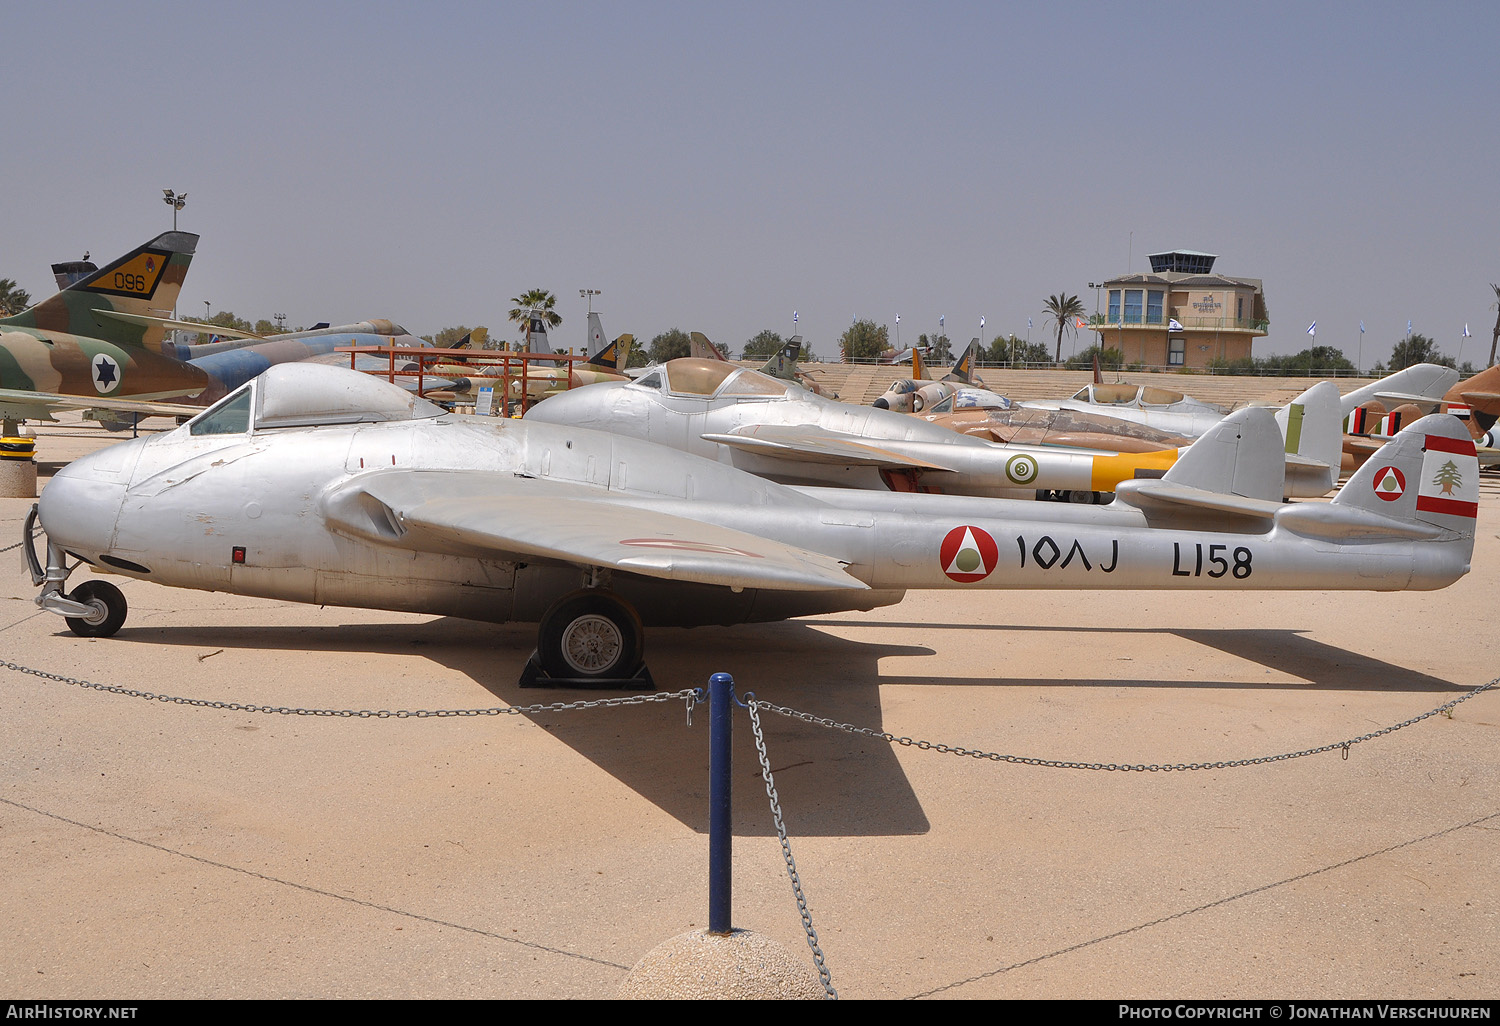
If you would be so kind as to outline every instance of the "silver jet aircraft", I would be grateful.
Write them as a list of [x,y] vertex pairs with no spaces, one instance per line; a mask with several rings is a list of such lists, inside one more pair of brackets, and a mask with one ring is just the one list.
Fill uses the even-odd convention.
[[[1159,477],[1178,457],[1176,448],[1156,453],[1126,453],[985,441],[891,410],[842,403],[816,396],[794,384],[727,363],[682,357],[651,368],[633,381],[598,384],[553,397],[529,411],[525,419],[608,430],[707,457],[782,483],[1031,499],[1038,490],[1080,493],[1092,499],[1133,477]],[[1286,447],[1288,496],[1324,495],[1338,479],[1340,449],[1338,392],[1324,382],[1300,396],[1279,416],[1298,425]]]
[[1161,479],[1126,482],[1110,506],[1044,506],[1031,502],[777,485],[725,465],[634,439],[573,426],[450,415],[396,386],[346,369],[289,363],[273,368],[176,430],[111,446],[59,470],[26,523],[27,538],[38,518],[47,538],[45,564],[26,546],[40,606],[66,616],[74,633],[102,637],[118,631],[128,611],[121,589],[96,578],[62,590],[77,566],[171,586],[305,602],[454,615],[483,621],[539,621],[538,662],[552,678],[623,678],[642,665],[644,625],[734,624],[889,605],[910,589],[1437,589],[1469,571],[1477,504],[1477,460],[1465,427],[1451,416],[1429,416],[1402,430],[1329,503],[1282,503],[1283,443],[1269,411],[1236,412],[1200,440]]

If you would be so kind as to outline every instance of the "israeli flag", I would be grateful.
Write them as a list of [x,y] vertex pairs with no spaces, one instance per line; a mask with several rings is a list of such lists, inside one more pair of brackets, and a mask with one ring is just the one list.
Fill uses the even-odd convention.
[[1316,321],[1314,320],[1310,325],[1306,333],[1310,336],[1315,336],[1316,332]]
[[1409,318],[1407,326],[1407,333],[1409,336],[1412,332],[1412,322]]
[[1183,326],[1174,317],[1169,320],[1168,330],[1174,332],[1179,332],[1184,331]]
[[1366,329],[1363,321],[1361,320],[1359,323],[1359,330],[1361,335],[1365,334]]
[[985,319],[982,315],[980,323],[982,329],[985,325]]
[[798,322],[798,312],[794,309],[793,321],[794,319],[794,325]]
[[1032,329],[1033,323],[1031,317],[1028,317],[1028,331]]
[[1469,328],[1468,324],[1465,324],[1463,333],[1462,337],[1465,338],[1472,337]]

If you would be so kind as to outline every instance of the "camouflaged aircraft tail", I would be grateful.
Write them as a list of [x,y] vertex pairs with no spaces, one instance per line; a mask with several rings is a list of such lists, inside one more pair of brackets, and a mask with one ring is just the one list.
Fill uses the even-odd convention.
[[957,381],[967,384],[975,384],[974,369],[979,347],[978,338],[972,340],[959,357],[943,380],[948,381]]
[[199,238],[196,234],[175,231],[162,234],[81,279],[55,295],[17,315],[0,320],[0,324],[85,336],[118,344],[159,346],[167,330],[160,324],[129,322],[107,316],[112,311],[152,318],[170,318]]
[[601,349],[592,357],[586,361],[585,366],[615,371],[623,371],[627,364],[634,337],[628,333],[620,336]]

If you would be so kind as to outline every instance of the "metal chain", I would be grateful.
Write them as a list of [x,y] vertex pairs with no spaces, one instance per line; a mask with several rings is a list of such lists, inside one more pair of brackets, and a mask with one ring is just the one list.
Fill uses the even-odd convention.
[[690,724],[693,707],[702,695],[701,689],[690,689],[674,692],[612,697],[593,700],[482,708],[425,710],[349,710],[274,706],[178,697],[93,682],[39,670],[0,660],[0,668],[89,689],[164,703],[251,713],[348,718],[402,719],[518,715],[634,705],[675,700],[685,700]]
[[29,538],[25,538],[21,541],[0,549],[0,553],[8,552],[21,547],[35,540],[41,534],[40,530],[34,530],[31,534]]
[[757,708],[761,704],[752,693],[747,693],[744,702],[749,714],[766,790],[792,888],[803,924],[809,946],[825,993],[829,999],[838,1000],[838,994],[831,984],[831,977],[818,941],[789,842],[769,761],[764,735]]
[[1165,764],[1141,764],[1089,763],[1008,755],[913,739],[837,721],[765,702],[752,703],[758,705],[792,719],[906,746],[969,758],[1051,768],[1129,772],[1210,770],[1245,767],[1294,759],[1341,749],[1346,760],[1351,746],[1384,736],[1431,717],[1445,713],[1462,703],[1500,684],[1499,677],[1435,708],[1393,725],[1350,739],[1283,754],[1214,762]]

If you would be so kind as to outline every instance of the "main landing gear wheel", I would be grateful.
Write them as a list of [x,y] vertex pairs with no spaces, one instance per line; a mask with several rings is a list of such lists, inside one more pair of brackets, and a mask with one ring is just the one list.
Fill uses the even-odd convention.
[[76,635],[84,637],[108,637],[114,635],[124,623],[127,615],[127,605],[125,597],[119,588],[108,582],[99,580],[88,580],[79,584],[67,598],[91,607],[91,612],[83,617],[64,617],[68,626]]
[[582,590],[560,598],[543,617],[539,626],[537,657],[542,670],[550,677],[572,678],[626,679],[636,672],[643,662],[644,632],[641,621],[633,608],[612,594],[595,590]]

